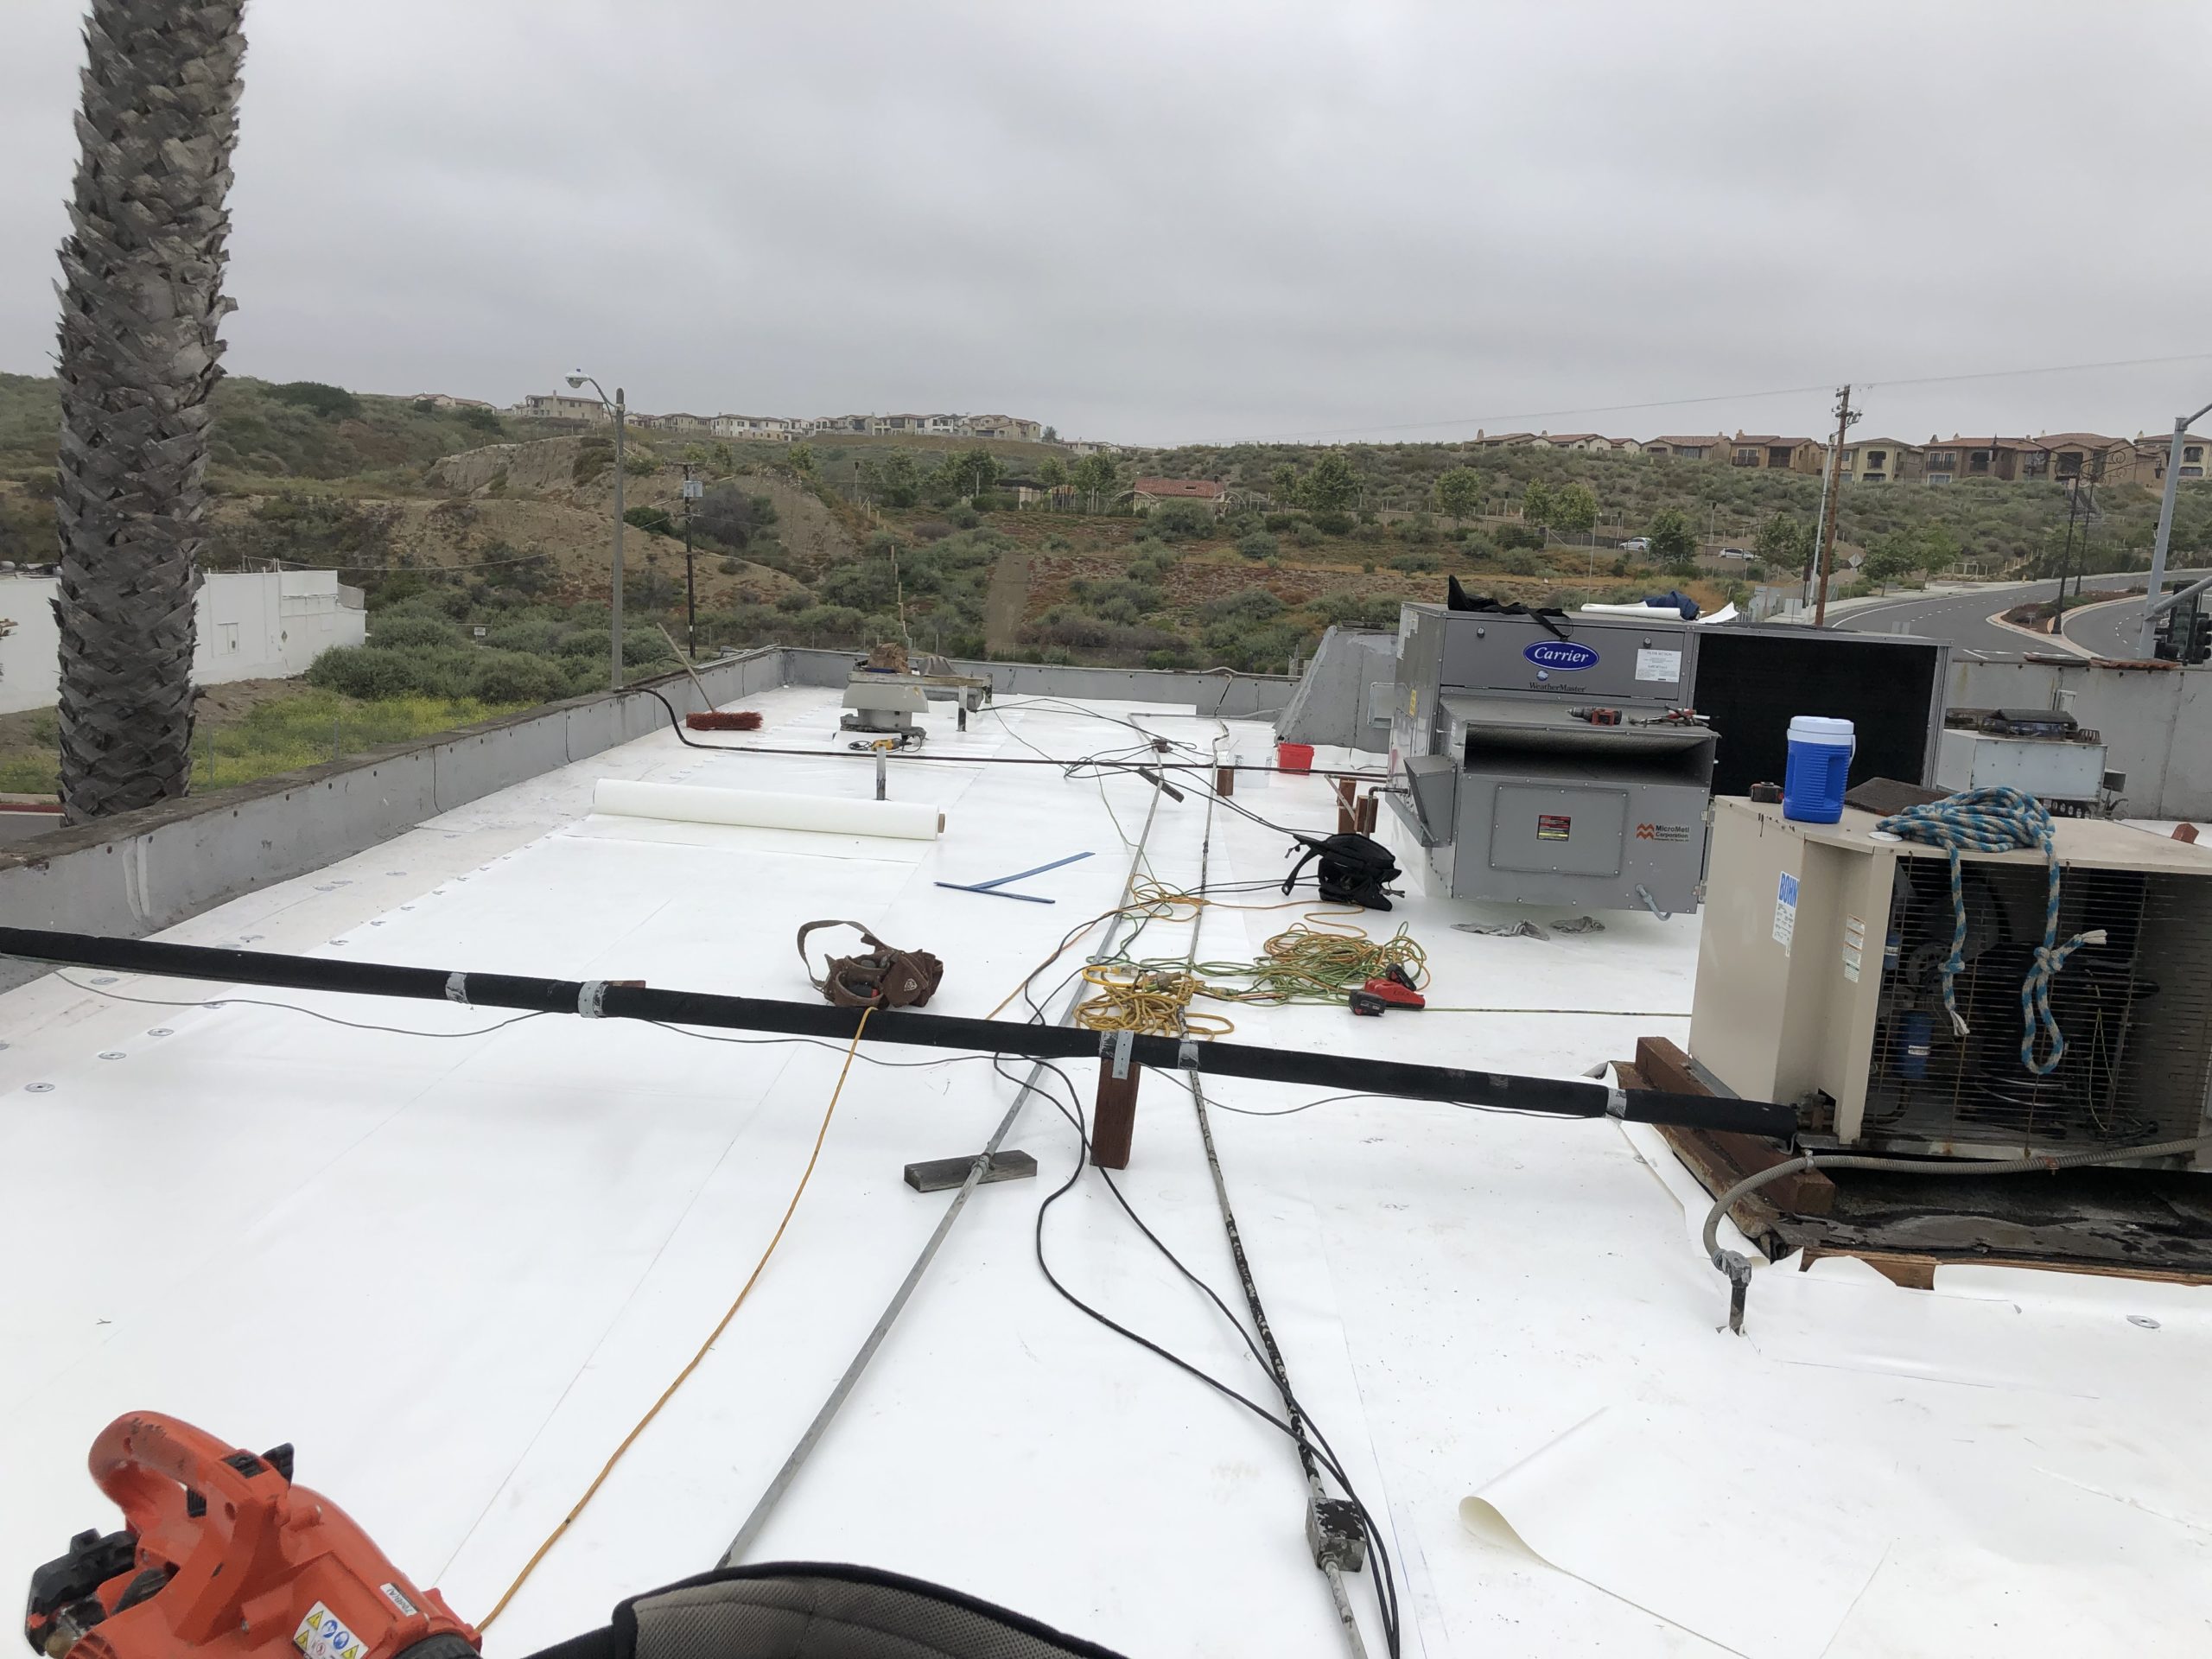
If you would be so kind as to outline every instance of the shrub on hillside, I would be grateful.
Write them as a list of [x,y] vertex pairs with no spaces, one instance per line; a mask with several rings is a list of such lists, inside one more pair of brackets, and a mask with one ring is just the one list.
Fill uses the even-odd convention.
[[982,516],[973,506],[960,505],[953,507],[948,513],[947,517],[952,526],[961,529],[974,529],[982,524]]
[[1325,511],[1314,512],[1307,521],[1320,531],[1329,535],[1340,537],[1347,534],[1354,528],[1354,521],[1351,515],[1340,511]]
[[555,659],[514,651],[488,650],[480,652],[469,680],[469,695],[490,703],[538,703],[569,696],[569,676]]
[[461,634],[454,623],[440,616],[408,612],[378,615],[369,631],[369,643],[375,647],[404,651],[461,643]]
[[1236,543],[1237,550],[1247,559],[1260,560],[1274,556],[1278,551],[1278,543],[1274,537],[1264,531],[1255,531],[1242,537]]
[[270,385],[265,395],[276,401],[304,408],[327,419],[358,418],[363,410],[359,397],[352,392],[338,386],[306,380]]
[[411,654],[399,650],[365,645],[358,647],[334,647],[319,654],[304,677],[311,685],[366,701],[404,696],[416,689]]
[[1539,573],[1541,567],[1539,561],[1533,553],[1521,549],[1502,554],[1498,562],[1500,569],[1508,574],[1522,576],[1532,576]]
[[1311,549],[1319,546],[1325,539],[1324,531],[1316,524],[1309,520],[1301,520],[1295,524],[1292,531],[1292,540],[1300,548]]
[[1407,573],[1432,573],[1440,569],[1440,561],[1433,555],[1427,553],[1415,553],[1400,556],[1391,561],[1392,568]]
[[1202,539],[1215,535],[1216,524],[1212,512],[1193,501],[1171,499],[1151,510],[1147,518],[1147,530],[1164,541]]
[[1522,524],[1510,522],[1497,527],[1494,532],[1495,543],[1503,551],[1527,549],[1532,550],[1540,549],[1545,545],[1545,537],[1541,531]]

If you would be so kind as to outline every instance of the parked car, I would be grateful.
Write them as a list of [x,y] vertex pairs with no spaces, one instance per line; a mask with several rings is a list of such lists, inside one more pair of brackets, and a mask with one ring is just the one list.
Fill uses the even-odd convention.
[[1650,551],[1650,544],[1649,537],[1640,536],[1626,539],[1620,545],[1621,550],[1625,553],[1645,553]]
[[1751,556],[1748,550],[1738,548],[1725,547],[1717,550],[1717,556],[1723,559],[1739,560],[1748,560]]

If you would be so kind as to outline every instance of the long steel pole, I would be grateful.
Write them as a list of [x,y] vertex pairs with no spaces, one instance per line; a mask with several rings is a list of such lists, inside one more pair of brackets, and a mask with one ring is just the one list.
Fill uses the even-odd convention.
[[611,688],[618,692],[625,683],[624,644],[624,604],[625,457],[626,407],[624,389],[618,386],[613,402],[614,438],[613,462],[614,467],[610,620],[611,635]]
[[1850,405],[1851,388],[1847,384],[1840,389],[1835,445],[1832,454],[1830,473],[1834,480],[1824,494],[1823,518],[1816,529],[1815,576],[1815,626],[1824,626],[1829,577],[1840,497],[1840,470],[1842,448],[1847,439],[1847,429],[1853,418]]
[[2158,617],[2168,607],[2160,604],[2177,493],[2183,443],[2190,426],[2212,410],[2211,404],[2190,415],[2177,417],[2171,444],[2144,613],[2139,632],[2138,658],[2151,660],[2155,650],[2155,631]]
[[[987,1143],[973,1160],[965,1179],[887,1305],[804,1433],[758,1500],[717,1563],[727,1568],[742,1560],[880,1346],[1019,1118],[1046,1068],[1041,1059],[1034,1066]],[[1109,956],[1128,912],[1135,880],[1144,867],[1146,848],[1164,791],[1155,789],[1125,880],[1120,907],[1114,913],[1097,955]],[[1090,986],[1078,976],[1054,1022],[1064,1027]]]

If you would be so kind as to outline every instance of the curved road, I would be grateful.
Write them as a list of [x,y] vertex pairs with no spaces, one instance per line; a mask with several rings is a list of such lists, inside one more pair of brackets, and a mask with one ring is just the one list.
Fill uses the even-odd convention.
[[[1987,621],[1990,615],[2031,600],[2054,597],[2060,585],[2054,580],[1948,595],[1908,595],[1853,607],[1834,616],[1833,626],[1847,631],[1904,633],[1950,639],[1958,653],[1980,657],[2011,656],[2037,648],[2033,639]],[[2120,651],[2118,632],[2127,612],[2117,606],[2111,610],[2092,612],[2068,630],[2068,639],[2102,655],[2112,650],[2133,657],[2132,643]],[[2086,577],[2085,588],[2122,588],[2140,582],[2141,577],[2118,574]],[[2091,632],[2093,623],[2108,625],[2112,632]]]

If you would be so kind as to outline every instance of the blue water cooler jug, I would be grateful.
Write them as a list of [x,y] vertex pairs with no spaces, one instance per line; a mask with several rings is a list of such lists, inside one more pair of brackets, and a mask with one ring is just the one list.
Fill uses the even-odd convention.
[[1851,720],[1815,715],[1796,715],[1790,720],[1787,737],[1787,759],[1783,801],[1785,819],[1817,823],[1834,823],[1840,819],[1850,762],[1855,749],[1855,732]]

